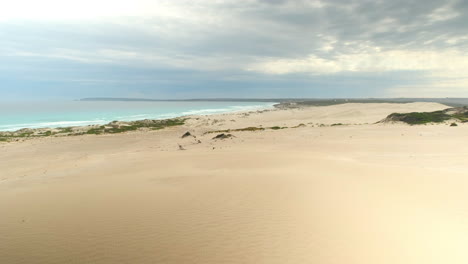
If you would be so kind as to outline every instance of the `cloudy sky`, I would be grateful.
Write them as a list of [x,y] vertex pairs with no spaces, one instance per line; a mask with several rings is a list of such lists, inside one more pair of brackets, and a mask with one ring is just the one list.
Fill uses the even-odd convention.
[[100,96],[170,98],[231,97],[445,97],[468,97],[468,0],[207,0],[16,0],[2,1],[0,11],[0,95],[3,99],[20,98],[75,98]]

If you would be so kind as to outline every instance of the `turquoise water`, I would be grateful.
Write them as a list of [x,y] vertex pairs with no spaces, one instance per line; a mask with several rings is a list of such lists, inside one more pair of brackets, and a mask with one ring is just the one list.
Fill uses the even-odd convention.
[[79,126],[95,124],[105,124],[115,120],[123,121],[127,121],[147,119],[161,119],[170,118],[187,115],[199,115],[221,113],[238,111],[271,108],[276,103],[256,102],[124,102],[110,101],[106,102],[86,101],[67,101],[65,102],[28,102],[0,103],[0,131],[12,131],[24,128],[58,127]]

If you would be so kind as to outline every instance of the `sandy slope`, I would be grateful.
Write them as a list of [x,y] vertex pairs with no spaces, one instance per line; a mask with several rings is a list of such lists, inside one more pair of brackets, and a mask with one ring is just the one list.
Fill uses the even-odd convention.
[[[428,103],[410,104],[354,104],[257,113],[194,117],[187,126],[149,132],[139,132],[116,135],[50,138],[0,145],[0,263],[338,263],[452,263],[468,263],[468,143],[468,125],[453,127],[442,125],[417,126],[372,124],[393,112],[429,111],[447,108],[443,105]],[[250,132],[234,132],[235,138],[215,141],[212,134],[202,135],[205,131],[252,126],[293,126],[303,122],[306,127]],[[198,138],[179,138],[187,129]],[[355,125],[319,127],[315,124],[360,124]],[[188,150],[179,151],[177,143]]]

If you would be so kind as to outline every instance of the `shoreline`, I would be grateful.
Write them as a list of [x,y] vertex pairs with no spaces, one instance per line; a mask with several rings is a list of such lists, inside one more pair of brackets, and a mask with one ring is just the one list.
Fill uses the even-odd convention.
[[[211,115],[243,112],[260,111],[271,109],[275,109],[275,108],[282,103],[274,102],[257,102],[262,104],[268,103],[268,105],[256,106],[244,106],[245,109],[233,109],[229,110],[215,109],[211,109],[191,110],[177,114],[167,114],[166,117],[159,118],[133,119],[119,119],[111,121],[61,121],[55,123],[72,123],[76,122],[83,123],[88,123],[90,124],[79,125],[59,126],[61,125],[53,126],[49,126],[31,127],[23,127],[19,129],[7,130],[0,130],[0,137],[2,134],[6,135],[18,133],[31,132],[41,132],[51,130],[60,130],[67,129],[71,128],[81,130],[88,127],[96,127],[109,125],[114,122],[122,123],[129,123],[142,121],[147,120],[155,120],[160,121],[185,118],[185,117],[197,115]],[[99,102],[97,101],[90,101],[93,102]],[[205,114],[203,112],[208,112]]]
[[[198,120],[201,118],[209,119],[221,116],[242,116],[246,117],[255,114],[260,114],[273,111],[287,112],[316,109],[326,109],[327,107],[353,105],[383,105],[393,105],[402,107],[414,104],[419,105],[429,104],[439,105],[436,103],[399,103],[395,104],[391,103],[349,103],[320,106],[315,106],[298,104],[293,102],[272,103],[271,107],[252,110],[244,110],[198,115],[185,115],[173,118],[161,119],[147,119],[131,121],[113,121],[109,123],[81,126],[58,127],[52,128],[48,127],[44,128],[26,128],[14,131],[0,131],[0,143],[21,141],[31,139],[49,137],[60,137],[90,135],[116,134],[141,130],[159,130],[169,127],[186,125],[186,121],[194,119]],[[288,125],[274,124],[264,127],[259,123],[260,126],[254,124],[244,127],[229,128],[212,130],[210,133],[228,133],[232,131],[252,131],[269,129],[276,130],[290,128],[295,128],[303,126],[307,126],[304,122]],[[308,125],[322,127],[331,126],[354,125],[350,122],[337,121],[329,123],[314,123],[308,122]],[[372,122],[375,123],[382,122],[383,118]],[[444,110],[450,106],[443,106]],[[369,122],[364,123],[369,125]]]
[[[88,127],[93,128],[109,125],[114,122],[127,123],[149,120],[164,120],[177,119],[194,116],[199,116],[236,113],[259,111],[267,110],[280,109],[284,110],[291,109],[298,109],[306,107],[319,107],[337,105],[350,103],[353,104],[406,104],[417,103],[417,101],[397,101],[378,99],[324,99],[306,100],[292,99],[288,100],[284,99],[284,101],[276,102],[269,102],[270,105],[266,106],[245,106],[250,109],[236,109],[225,111],[219,111],[212,109],[191,110],[188,112],[199,112],[194,114],[182,113],[175,115],[166,115],[166,117],[159,118],[133,119],[118,119],[111,121],[62,121],[56,123],[89,123],[82,125],[73,125],[63,126],[59,125],[49,126],[42,126],[24,127],[19,129],[7,130],[0,130],[0,136],[3,135],[19,134],[25,132],[44,132],[50,130],[60,130],[72,128],[77,128],[78,130],[82,130]],[[140,99],[127,102],[144,102],[148,101],[163,102],[179,102],[176,100],[158,100]],[[117,100],[82,100],[77,101],[90,102],[121,102]],[[182,100],[182,102],[201,102],[198,100]],[[453,107],[462,108],[459,106],[448,104],[447,108]],[[423,101],[423,103],[432,103],[430,101]],[[266,101],[259,101],[259,103],[266,103]],[[210,113],[203,114],[206,110]],[[247,102],[253,102],[253,100],[247,100]],[[213,101],[206,101],[209,102],[218,102],[215,100]],[[432,104],[433,103],[438,103],[436,99]]]
[[[202,102],[212,103],[219,102],[237,102],[241,103],[252,102],[264,104],[268,102],[269,106],[262,106],[258,108],[254,107],[253,109],[239,110],[234,109],[220,112],[215,111],[208,114],[231,113],[239,111],[247,111],[280,108],[282,109],[306,107],[326,106],[350,103],[389,103],[393,104],[424,103],[438,103],[446,105],[449,107],[462,107],[468,105],[468,98],[360,98],[335,98],[324,98],[320,99],[316,98],[306,98],[302,99],[298,98],[247,99],[226,98],[224,99],[201,99],[169,100],[140,99],[120,98],[85,98],[78,100],[74,100],[74,102],[108,103],[117,102],[141,103],[142,102],[189,102],[187,103]],[[104,125],[116,120],[125,122],[145,120],[145,118],[130,118],[122,119],[118,118],[112,119],[102,120],[78,121],[77,120],[69,121],[51,121],[48,123],[69,123],[69,125],[24,124],[16,124],[17,129],[4,128],[0,129],[0,132],[14,132],[23,129],[52,129],[57,128],[80,127],[92,125]],[[147,118],[153,120],[160,120],[178,118],[186,116],[194,115],[190,113],[182,113],[178,114],[168,114],[159,118]],[[201,113],[194,114],[196,115],[203,115],[204,109],[199,110],[187,110]],[[86,123],[81,125],[72,125],[72,123]],[[14,126],[12,125],[4,125],[7,126]]]

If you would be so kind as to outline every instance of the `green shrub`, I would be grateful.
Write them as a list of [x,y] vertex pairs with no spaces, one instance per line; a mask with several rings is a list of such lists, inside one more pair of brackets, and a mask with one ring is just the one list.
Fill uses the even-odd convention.
[[26,133],[22,133],[17,136],[18,137],[29,137],[34,133],[32,132],[24,132]]
[[461,121],[468,121],[468,112],[464,112],[466,113],[461,113],[455,114],[452,116],[460,120]]
[[296,126],[291,127],[294,128],[305,127],[306,125],[302,123],[300,124],[299,124]]
[[73,131],[71,127],[67,127],[65,128],[59,128],[60,132],[63,133],[71,133]]
[[87,132],[86,130],[86,134],[95,134],[97,135],[103,133],[101,132],[103,131],[98,128],[93,128],[89,129]]
[[264,130],[264,128],[258,127],[249,127],[245,128],[232,130],[235,131],[257,131]]
[[270,127],[270,129],[276,130],[281,129],[285,129],[289,127],[272,126],[274,127]]
[[439,123],[451,119],[451,116],[447,114],[442,111],[436,111],[434,112],[418,112],[406,113],[400,114],[402,113],[394,113],[390,115],[389,114],[389,118],[396,121],[400,121],[413,125],[419,124],[434,123]]

